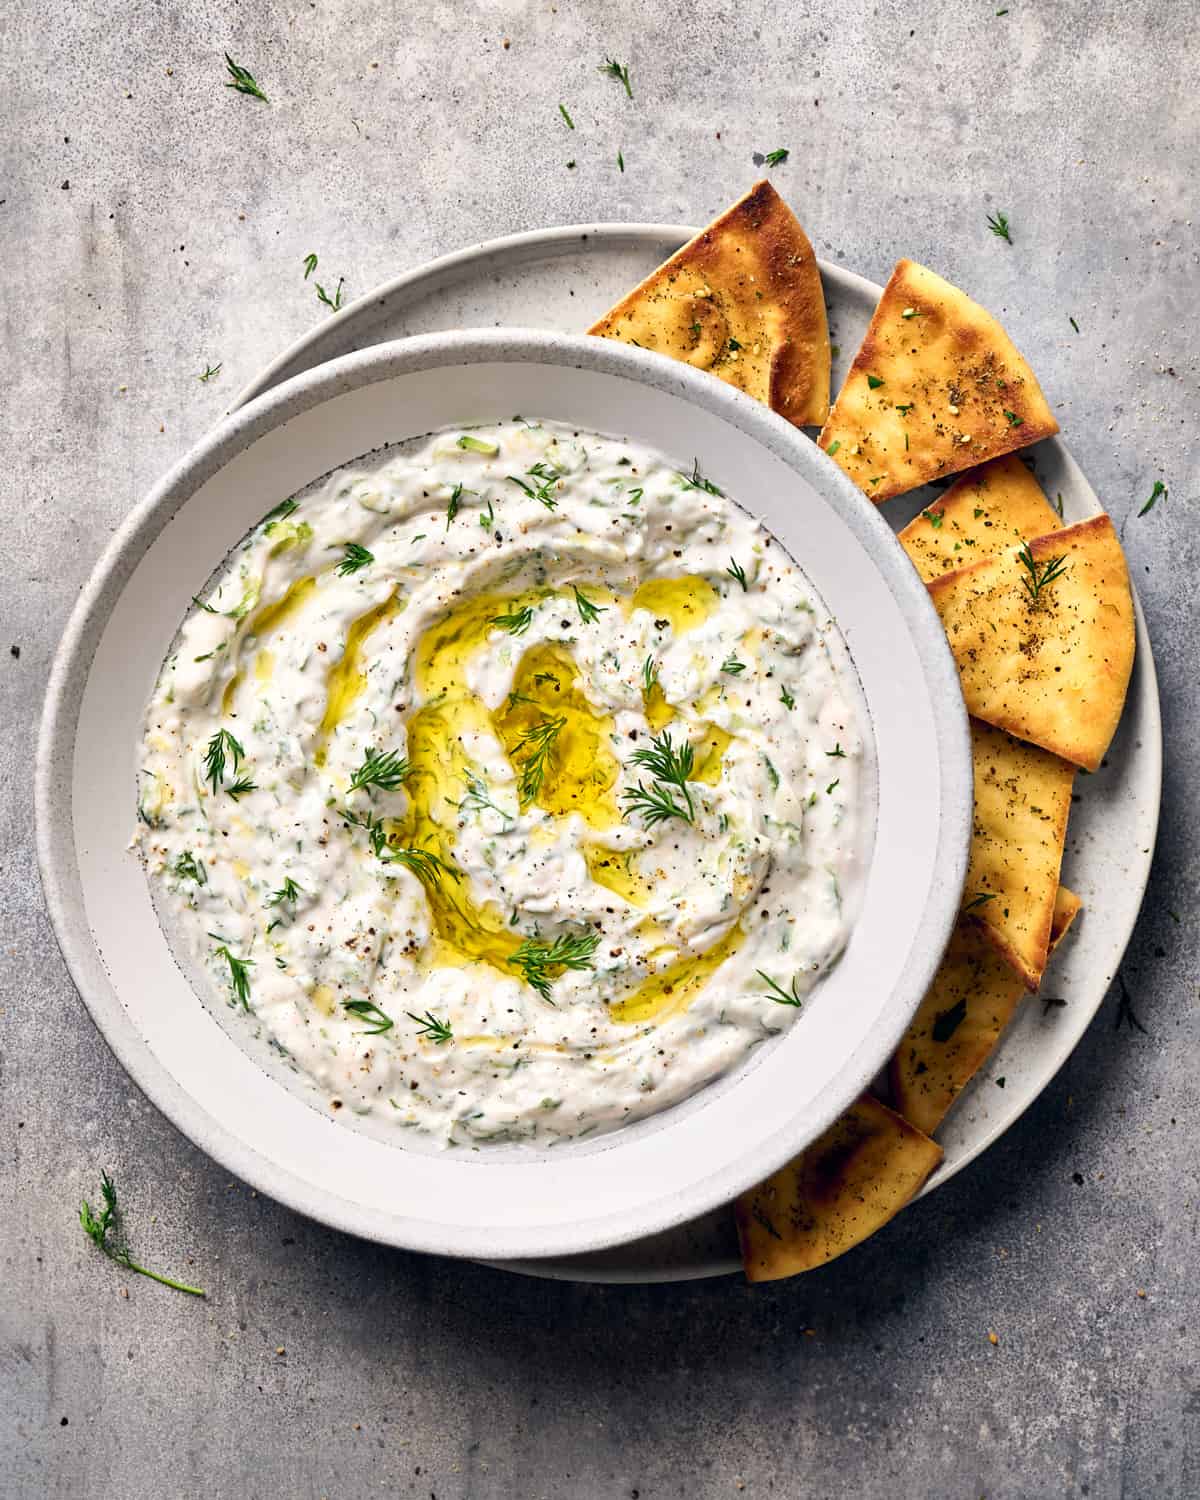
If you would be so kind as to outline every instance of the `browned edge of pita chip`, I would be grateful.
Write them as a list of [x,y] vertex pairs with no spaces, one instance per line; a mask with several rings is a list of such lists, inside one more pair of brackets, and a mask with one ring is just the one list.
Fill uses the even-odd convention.
[[998,320],[951,283],[917,263],[902,258],[889,279],[818,443],[868,496],[878,502],[1039,441],[1059,430],[1034,374]]
[[1132,669],[1135,646],[1135,621],[1125,557],[1109,517],[1101,514],[931,580],[927,585],[957,663],[967,709],[972,715],[1092,772],[1098,768],[1119,722]]
[[762,401],[797,426],[819,426],[828,416],[831,356],[823,289],[816,257],[801,225],[770,183],[764,179],[647,277],[588,330],[590,334],[637,344],[705,370]]
[[1060,885],[1056,898],[1052,921],[1049,945],[1050,954],[1054,952],[1065,937],[1083,908],[1083,899],[1065,886]]
[[898,539],[924,581],[1003,551],[1006,547],[1041,536],[1062,523],[1023,459],[1011,454],[988,462],[964,475],[898,533]]
[[735,1216],[746,1277],[752,1282],[780,1279],[821,1266],[865,1240],[910,1202],[942,1159],[942,1149],[871,1094],[864,1094],[821,1136],[783,1168],[736,1200]]

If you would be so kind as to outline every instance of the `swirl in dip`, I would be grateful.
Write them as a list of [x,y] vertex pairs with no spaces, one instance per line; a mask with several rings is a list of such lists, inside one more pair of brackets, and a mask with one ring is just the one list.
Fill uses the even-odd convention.
[[457,1144],[516,1139],[546,1144],[612,1128],[681,1100],[797,1018],[806,993],[843,950],[861,861],[863,742],[840,639],[799,569],[766,532],[706,479],[629,443],[520,420],[396,448],[377,468],[344,470],[268,516],[239,547],[183,625],[148,707],[139,781],[140,845],[163,912],[232,1007],[243,1009],[329,1102]]

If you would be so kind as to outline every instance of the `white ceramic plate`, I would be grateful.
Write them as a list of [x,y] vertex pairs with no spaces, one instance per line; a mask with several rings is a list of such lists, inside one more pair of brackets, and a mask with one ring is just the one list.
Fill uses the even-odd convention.
[[[1139,607],[1137,656],[1125,716],[1102,772],[1078,781],[1064,864],[1064,879],[1085,898],[1086,911],[1049,972],[1046,991],[1069,1003],[1046,1014],[1038,1003],[1024,1007],[991,1060],[965,1092],[938,1134],[946,1158],[924,1191],[934,1192],[1019,1120],[1064,1062],[1093,1018],[1116,972],[1139,911],[1153,853],[1161,786],[1161,729],[1153,657]],[[593,224],[550,229],[506,237],[462,250],[400,275],[317,325],[267,366],[237,398],[235,406],[286,378],[340,353],[388,340],[457,326],[539,326],[570,333],[586,327],[620,296],[695,232],[673,225]],[[675,1280],[729,1273],[740,1268],[730,1212],[723,1208],[648,1239],[561,1262],[541,1260],[518,1268],[533,1274],[599,1281]],[[881,288],[841,267],[821,265],[835,349],[834,384],[837,389],[872,313]],[[1078,521],[1102,508],[1063,440],[1055,438],[1036,449],[1037,473],[1048,495],[1061,495],[1066,522]],[[883,514],[897,529],[929,501],[928,490],[888,503]]]
[[[256,1187],[333,1226],[395,1245],[452,1255],[512,1258],[589,1252],[669,1228],[726,1201],[800,1150],[857,1095],[890,1053],[934,972],[957,909],[970,837],[971,774],[967,727],[952,660],[928,597],[877,511],[811,442],[764,407],[706,375],[643,351],[580,336],[488,331],[426,336],[343,357],[260,397],[207,437],[138,507],[103,556],[73,615],[51,675],[38,762],[39,849],[50,913],[72,972],[104,1035],[144,1091],[200,1146]],[[516,411],[646,443],[685,467],[697,456],[707,476],[759,515],[798,560],[840,626],[858,674],[876,749],[876,836],[857,923],[844,956],[790,1030],[682,1105],[599,1139],[547,1149],[430,1152],[368,1136],[269,1069],[245,1036],[198,1001],[160,930],[140,864],[127,850],[135,799],[134,757],[145,701],[183,612],[226,553],[263,514],[319,476],[387,444],[448,427],[506,419]]]

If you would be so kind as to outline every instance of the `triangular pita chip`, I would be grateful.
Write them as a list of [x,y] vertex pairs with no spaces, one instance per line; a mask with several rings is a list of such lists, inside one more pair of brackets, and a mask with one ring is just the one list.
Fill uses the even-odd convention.
[[870,498],[880,501],[1033,443],[1059,430],[1033,373],[996,319],[955,287],[921,265],[901,259],[884,290],[865,337],[817,442]]
[[973,719],[971,729],[974,770],[974,816],[968,870],[964,887],[963,912],[976,922],[1029,989],[1036,989],[1046,963],[1075,769],[1063,760]]
[[1135,636],[1134,616],[1125,559],[1109,517],[1100,515],[930,581],[928,586],[957,663],[968,712],[1091,771],[1099,766],[1119,721],[1132,668]]
[[[970,919],[959,919],[935,979],[890,1063],[889,1074],[894,1105],[914,1127],[932,1136],[956,1099],[992,1052],[1026,992],[1022,982]],[[1075,894],[1060,886],[1055,903],[1050,948],[1062,938],[1083,903]]]
[[942,1159],[941,1148],[870,1094],[864,1094],[821,1137],[774,1175],[736,1200],[735,1214],[745,1273],[751,1282],[781,1279],[822,1265],[862,1242],[886,1223],[913,1198]]
[[676,253],[588,330],[592,334],[636,344],[704,369],[762,401],[797,426],[820,425],[829,413],[830,347],[821,277],[812,247],[799,222],[768,182],[764,180]]
[[1004,550],[1008,546],[1038,537],[1060,526],[1062,522],[1024,462],[1015,455],[1005,455],[967,473],[899,532],[898,538],[924,581]]

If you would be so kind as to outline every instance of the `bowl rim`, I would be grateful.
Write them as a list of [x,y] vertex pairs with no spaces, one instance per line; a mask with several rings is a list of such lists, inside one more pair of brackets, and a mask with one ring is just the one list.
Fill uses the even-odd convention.
[[[536,1249],[516,1234],[510,1244],[478,1244],[466,1233],[452,1245],[437,1234],[413,1234],[414,1219],[400,1219],[302,1180],[210,1114],[151,1051],[108,977],[86,919],[75,847],[72,790],[76,725],[97,644],[130,575],[155,539],[198,487],[267,432],[346,391],[427,369],[501,361],[590,369],[667,390],[739,429],[815,486],[854,533],[891,592],[907,624],[928,688],[941,783],[935,865],[938,875],[913,934],[903,976],[910,1004],[893,1006],[840,1071],[858,1079],[848,1097],[827,1100],[817,1135],[867,1086],[899,1041],[939,964],[956,915],[968,858],[973,780],[968,721],[953,658],[927,591],[876,508],[806,434],[754,399],[703,372],[646,350],[586,336],[507,328],[457,330],[396,340],[337,358],[274,387],[212,428],[153,486],[114,533],[78,597],[56,652],[48,681],[34,768],[37,845],[43,888],[55,935],[73,981],[106,1043],[141,1091],[192,1141],[226,1169],[278,1201],[332,1227],[389,1245],[465,1257],[561,1256],[602,1248],[671,1227],[734,1197],[764,1172],[731,1169],[704,1179],[686,1193],[667,1194],[652,1225],[631,1212],[585,1221],[587,1235],[540,1232]],[[787,1156],[765,1163],[773,1171]]]

